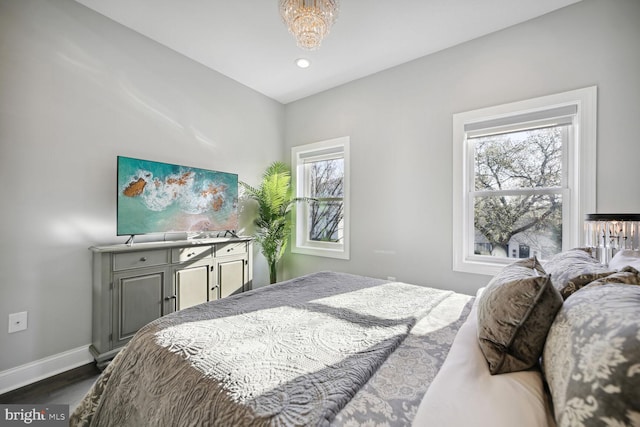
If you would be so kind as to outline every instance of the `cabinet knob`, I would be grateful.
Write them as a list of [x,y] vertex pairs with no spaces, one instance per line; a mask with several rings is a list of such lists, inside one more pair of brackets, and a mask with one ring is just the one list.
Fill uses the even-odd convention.
[[178,298],[177,297],[176,295],[171,295],[173,296],[169,296],[165,297],[165,300],[168,301],[174,299]]
[[145,257],[141,257],[140,260],[142,262],[146,262],[147,260],[147,258]]

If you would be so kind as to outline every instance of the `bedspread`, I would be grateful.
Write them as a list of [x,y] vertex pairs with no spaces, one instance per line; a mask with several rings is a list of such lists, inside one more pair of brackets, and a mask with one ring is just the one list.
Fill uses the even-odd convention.
[[187,309],[161,318],[142,328],[109,365],[72,416],[71,425],[111,426],[170,425],[249,426],[286,425],[338,425],[353,426],[366,423],[400,425],[409,425],[422,396],[445,358],[456,331],[468,313],[471,297],[437,289],[340,273],[321,272]]

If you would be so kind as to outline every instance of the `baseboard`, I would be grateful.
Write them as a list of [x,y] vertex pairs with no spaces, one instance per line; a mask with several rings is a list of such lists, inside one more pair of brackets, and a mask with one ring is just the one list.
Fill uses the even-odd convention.
[[92,362],[93,358],[89,350],[89,344],[54,355],[23,365],[0,372],[0,395],[19,388],[86,364]]

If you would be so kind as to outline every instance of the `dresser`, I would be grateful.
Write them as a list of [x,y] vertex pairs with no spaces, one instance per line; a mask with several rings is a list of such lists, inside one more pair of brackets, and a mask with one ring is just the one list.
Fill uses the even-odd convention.
[[250,290],[252,285],[252,263],[253,243],[250,238],[217,238],[180,241],[140,243],[90,247],[93,254],[92,302],[93,306],[92,325],[92,343],[90,348],[99,368],[103,368],[132,337],[138,329],[163,315],[202,303]]

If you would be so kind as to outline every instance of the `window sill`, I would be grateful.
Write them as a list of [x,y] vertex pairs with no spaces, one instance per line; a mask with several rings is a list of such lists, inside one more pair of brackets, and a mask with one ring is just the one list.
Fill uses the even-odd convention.
[[291,250],[292,253],[299,254],[315,256],[347,260],[350,259],[349,253],[343,247],[337,248],[321,248],[309,246],[293,246]]
[[494,276],[502,270],[506,266],[519,260],[518,258],[496,258],[489,261],[482,257],[470,257],[468,258],[454,263],[453,270],[455,271],[483,275]]

